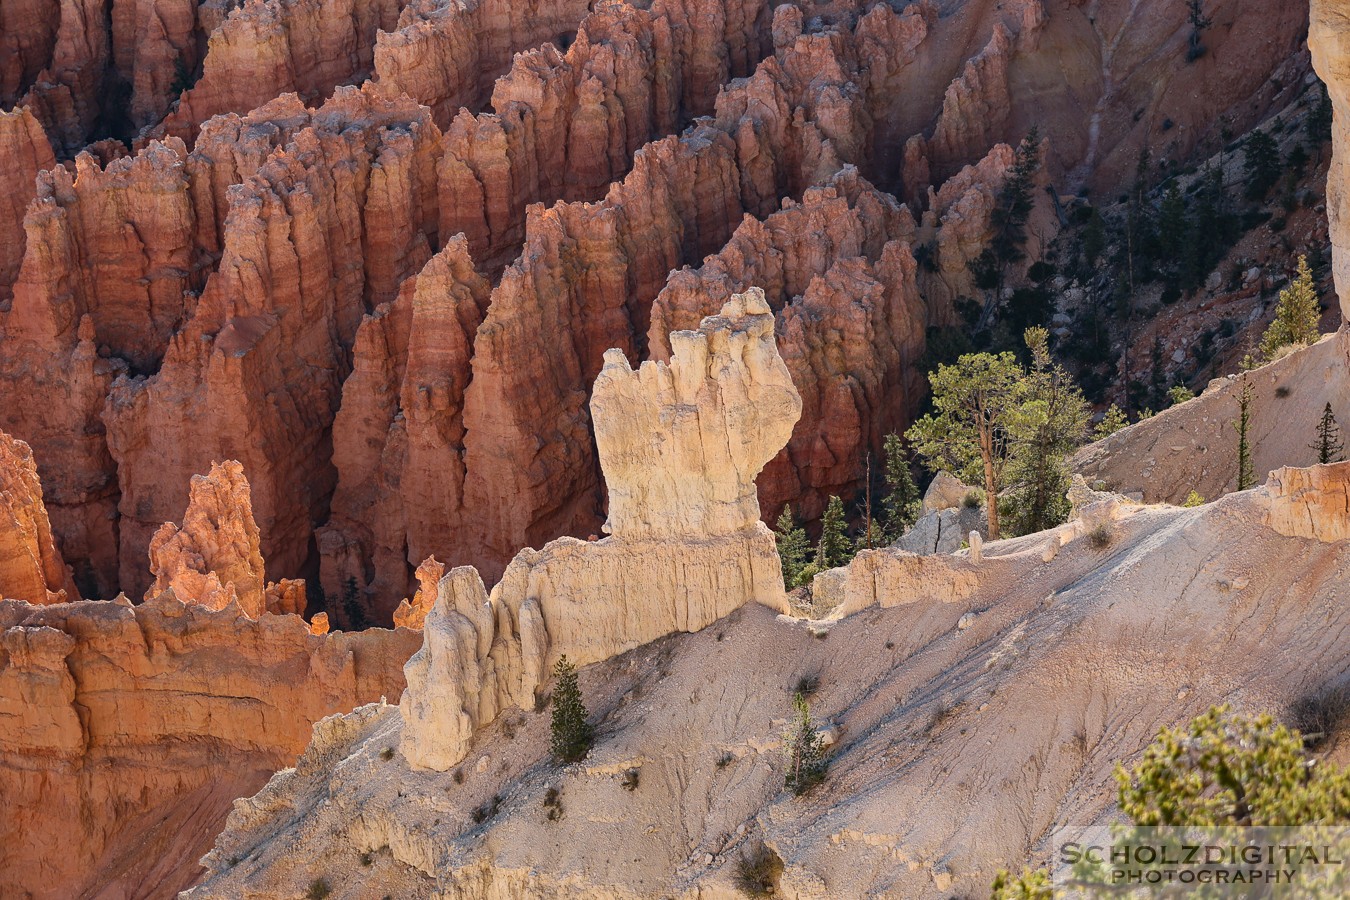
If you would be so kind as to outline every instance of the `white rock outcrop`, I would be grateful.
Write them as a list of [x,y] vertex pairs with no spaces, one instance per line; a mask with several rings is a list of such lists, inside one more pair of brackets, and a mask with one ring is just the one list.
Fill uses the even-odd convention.
[[1308,41],[1314,68],[1325,83],[1334,108],[1333,153],[1327,184],[1327,211],[1336,287],[1344,317],[1350,320],[1350,8],[1341,0],[1312,0]]
[[529,707],[554,661],[564,654],[579,666],[599,661],[671,633],[698,631],[752,600],[784,613],[788,609],[774,537],[760,519],[754,477],[787,444],[802,404],[774,341],[774,315],[758,288],[730,298],[718,315],[704,318],[698,331],[673,332],[671,363],[646,362],[635,372],[621,352],[611,349],[596,381],[591,405],[601,466],[610,494],[609,537],[594,543],[566,537],[517,554],[489,596],[476,569],[459,567],[440,579],[435,603],[425,618],[423,648],[407,663],[401,750],[413,767],[445,771],[465,757],[474,733],[508,706]]

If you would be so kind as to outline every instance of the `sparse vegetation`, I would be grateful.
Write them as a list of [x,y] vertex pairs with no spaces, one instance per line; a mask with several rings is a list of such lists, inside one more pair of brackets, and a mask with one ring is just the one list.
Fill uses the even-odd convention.
[[717,769],[721,770],[726,768],[735,761],[735,756],[730,752],[723,752],[717,759],[715,764]]
[[585,757],[591,746],[593,738],[593,730],[587,719],[588,714],[582,699],[575,667],[564,654],[555,664],[553,672],[556,682],[552,695],[551,751],[558,760],[564,762],[575,762]]
[[1125,415],[1115,404],[1111,404],[1101,420],[1095,427],[1093,431],[1093,439],[1099,440],[1120,430],[1129,424]]
[[1104,550],[1112,544],[1114,537],[1111,527],[1106,523],[1101,523],[1092,529],[1088,536],[1089,545],[1096,550]]
[[1180,506],[1187,508],[1193,508],[1201,506],[1206,502],[1205,498],[1196,491],[1191,489]]
[[818,673],[804,674],[797,679],[793,694],[805,697],[809,697],[813,695],[818,691],[820,684],[820,677]]
[[493,818],[499,810],[503,798],[499,795],[494,795],[491,799],[474,809],[471,814],[472,821],[476,824],[481,824]]
[[387,761],[393,758],[395,751],[393,747],[386,747],[381,751],[380,755],[383,760]]
[[746,897],[757,898],[770,897],[775,893],[777,881],[783,869],[783,863],[773,851],[762,845],[755,850],[744,855],[738,860],[736,872],[736,886]]
[[562,818],[564,812],[559,789],[555,787],[549,787],[546,791],[542,803],[547,821],[557,821]]
[[327,881],[323,878],[316,878],[309,883],[305,897],[308,900],[324,900],[331,895],[331,889]]
[[1316,437],[1310,448],[1316,451],[1318,464],[1327,464],[1343,460],[1344,445],[1340,437],[1340,430],[1331,406],[1327,401],[1316,429]]
[[1243,385],[1239,394],[1239,417],[1232,423],[1238,435],[1238,456],[1237,491],[1244,491],[1254,483],[1254,471],[1249,434],[1251,419],[1251,405],[1253,398],[1253,389],[1251,383],[1244,378]]
[[824,780],[827,769],[824,742],[811,717],[809,704],[806,698],[799,694],[794,697],[795,720],[784,734],[784,753],[786,761],[785,787],[799,796]]
[[1291,725],[1299,731],[1308,746],[1315,747],[1339,732],[1350,718],[1350,686],[1345,683],[1334,683],[1322,687],[1296,701],[1290,709]]
[[1053,895],[1050,876],[1047,871],[1024,868],[1021,874],[1016,876],[1006,870],[1001,870],[996,876],[992,886],[991,900],[1051,900]]
[[349,577],[344,584],[342,599],[342,606],[349,628],[354,631],[361,631],[368,627],[368,621],[362,600],[360,587],[355,577]]
[[797,526],[790,505],[785,505],[776,522],[775,529],[775,537],[785,586],[789,591],[801,585],[801,574],[806,564],[809,545],[805,531]]
[[1350,818],[1350,773],[1324,761],[1310,766],[1302,736],[1264,715],[1253,718],[1232,714],[1227,706],[1214,707],[1182,728],[1164,728],[1132,771],[1118,765],[1119,807],[1137,825],[1219,825],[1260,826],[1337,824]]
[[627,791],[632,792],[636,790],[640,783],[640,770],[636,766],[625,770],[621,782],[621,786]]
[[1283,348],[1290,346],[1305,346],[1314,343],[1319,337],[1321,311],[1311,271],[1306,256],[1299,256],[1295,279],[1280,293],[1274,319],[1263,335],[1261,341],[1261,352],[1264,359],[1268,361],[1275,359]]

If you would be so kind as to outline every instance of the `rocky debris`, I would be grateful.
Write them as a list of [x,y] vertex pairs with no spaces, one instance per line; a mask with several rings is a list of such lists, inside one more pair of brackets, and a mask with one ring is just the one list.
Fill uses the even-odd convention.
[[[844,571],[849,603],[820,640],[811,629],[752,605],[699,634],[675,636],[580,672],[587,704],[606,711],[604,734],[583,763],[538,777],[549,749],[547,716],[520,716],[482,731],[458,768],[421,770],[386,754],[410,729],[400,714],[372,707],[324,724],[294,771],[281,772],[258,797],[239,803],[206,863],[209,874],[192,899],[303,891],[321,858],[326,876],[354,890],[453,891],[476,897],[486,882],[517,897],[546,892],[628,897],[734,893],[738,861],[762,844],[783,864],[774,894],[851,898],[881,891],[914,897],[985,892],[997,869],[1043,864],[1054,851],[1046,837],[1054,822],[1096,822],[1111,818],[1117,761],[1130,765],[1163,725],[1182,723],[1218,701],[1248,712],[1279,710],[1342,675],[1347,610],[1335,600],[1350,543],[1282,534],[1264,524],[1265,498],[1256,490],[1193,509],[1113,503],[1093,514],[1111,524],[1109,548],[1099,548],[1086,523],[985,545],[980,565],[963,555],[922,557],[886,550],[865,551]],[[823,795],[804,801],[782,791],[781,728],[791,711],[791,688],[806,671],[819,679],[811,711],[836,736]],[[1345,503],[1345,464],[1310,477],[1305,503],[1321,508]],[[619,777],[638,765],[641,786],[623,793]],[[560,822],[543,814],[550,796],[566,810]],[[1063,549],[1046,559],[1050,540]]]
[[1334,109],[1333,134],[1333,155],[1327,179],[1327,215],[1332,246],[1332,261],[1337,292],[1343,317],[1350,321],[1350,15],[1342,5],[1331,0],[1311,0],[1311,22],[1308,34],[1308,43],[1314,68],[1325,84]]
[[1214,379],[1200,396],[1119,431],[1077,452],[1070,464],[1090,484],[1103,483],[1110,490],[1152,502],[1182,503],[1192,490],[1210,501],[1236,489],[1238,441],[1235,426],[1243,384],[1252,386],[1249,434],[1255,477],[1261,481],[1268,472],[1286,466],[1312,465],[1318,457],[1313,445],[1317,426],[1328,402],[1339,422],[1350,422],[1350,383],[1344,375],[1350,368],[1350,331],[1343,329],[1313,345],[1241,375]]
[[[170,589],[135,607],[107,601],[32,606],[14,601],[0,602],[0,717],[0,786],[8,810],[0,826],[0,895],[54,899],[101,891],[148,892],[147,896],[170,896],[199,877],[198,860],[237,798],[255,792],[275,770],[292,764],[310,738],[312,724],[327,715],[400,694],[404,684],[402,666],[420,640],[416,632],[383,630],[316,636],[298,616],[246,617],[239,608],[216,610],[177,600]],[[60,843],[34,839],[34,835],[66,835]]]
[[1268,497],[1265,524],[1280,534],[1332,543],[1350,540],[1350,462],[1328,465],[1317,465],[1307,468],[1283,467],[1272,472],[1262,490]]
[[964,506],[966,498],[978,489],[963,482],[944,469],[938,472],[927,488],[921,502],[920,513],[924,515],[929,513],[958,508]]
[[79,599],[78,592],[55,544],[42,496],[42,488],[29,446],[0,431],[0,598],[12,598],[34,604],[58,603]]
[[[181,527],[166,522],[151,539],[149,550],[150,572],[154,579],[146,599],[170,589],[184,602],[193,602],[214,610],[236,602],[245,615],[257,619],[269,606],[264,587],[264,562],[259,547],[259,532],[253,517],[249,485],[239,462],[229,460],[212,464],[209,474],[192,477],[187,507]],[[283,604],[284,591],[275,596]]]
[[962,505],[953,508],[935,509],[921,515],[911,527],[892,544],[892,548],[920,555],[945,554],[956,552],[969,541],[968,536],[973,533],[983,536],[987,529],[986,515],[982,506],[968,507]]
[[670,363],[647,361],[635,372],[619,350],[607,352],[591,401],[597,444],[610,498],[609,538],[594,543],[565,537],[517,554],[489,596],[476,569],[461,566],[440,579],[434,607],[426,618],[424,647],[408,664],[409,690],[404,694],[402,754],[414,767],[446,770],[464,758],[474,734],[510,705],[528,709],[554,661],[564,655],[579,665],[602,660],[675,631],[697,631],[751,601],[786,612],[781,570],[772,534],[760,520],[754,485],[756,475],[786,442],[802,405],[774,341],[774,317],[760,290],[734,295],[716,316],[705,318],[697,331],[674,331]]

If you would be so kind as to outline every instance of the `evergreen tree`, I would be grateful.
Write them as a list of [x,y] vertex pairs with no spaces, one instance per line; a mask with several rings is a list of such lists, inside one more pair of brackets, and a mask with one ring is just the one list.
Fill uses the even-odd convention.
[[1093,439],[1099,440],[1120,430],[1129,424],[1125,414],[1113,403],[1106,412],[1101,420],[1095,427],[1093,431]]
[[1250,409],[1253,393],[1252,385],[1245,378],[1239,397],[1239,418],[1233,423],[1238,435],[1238,458],[1237,491],[1244,491],[1254,483],[1254,474],[1249,434],[1251,415]]
[[963,354],[954,365],[941,365],[929,376],[934,411],[915,422],[906,435],[918,456],[924,459],[926,467],[935,472],[946,469],[968,483],[982,484],[989,499],[986,507],[990,540],[997,540],[1000,534],[997,498],[1004,485],[1004,471],[1008,459],[1009,427],[1023,396],[1023,373],[1012,353]]
[[848,563],[852,555],[851,546],[846,533],[846,525],[842,500],[837,496],[831,496],[821,521],[822,529],[815,560],[817,566],[822,570],[842,566]]
[[827,769],[824,740],[818,733],[811,717],[809,703],[800,692],[794,696],[795,719],[784,735],[784,753],[786,762],[785,787],[798,795],[805,793],[811,787],[823,781]]
[[1069,487],[1068,457],[1082,442],[1087,432],[1089,413],[1087,403],[1067,372],[1053,362],[1048,346],[1048,332],[1043,328],[1029,328],[1023,336],[1031,356],[1031,365],[1023,381],[1021,402],[1009,422],[1012,450],[1006,474],[1009,491],[1010,524],[1014,534],[1026,534],[1047,529],[1066,520],[1070,510],[1066,495]]
[[800,573],[807,560],[809,545],[805,531],[796,525],[790,506],[786,504],[775,525],[775,537],[785,586],[790,590],[800,585]]
[[1120,809],[1137,826],[1300,826],[1340,824],[1350,818],[1350,772],[1320,759],[1314,766],[1305,751],[1303,737],[1266,717],[1249,718],[1232,715],[1226,706],[1212,708],[1182,729],[1165,728],[1148,748],[1133,772],[1116,767]]
[[588,714],[582,699],[575,667],[563,654],[552,669],[556,682],[552,695],[551,751],[556,758],[563,762],[575,762],[585,757],[591,746],[593,738],[593,730],[587,719]]
[[1282,347],[1289,345],[1307,345],[1315,342],[1319,336],[1321,310],[1311,272],[1305,256],[1300,256],[1294,281],[1280,293],[1274,319],[1263,335],[1261,343],[1261,353],[1267,359],[1273,358]]
[[1105,221],[1098,209],[1093,208],[1090,214],[1082,236],[1082,245],[1085,257],[1090,266],[1094,266],[1106,246],[1106,231]]
[[368,627],[368,620],[362,600],[360,587],[355,577],[349,577],[344,583],[343,593],[341,602],[348,626],[353,631],[361,631]]
[[1252,132],[1244,146],[1244,171],[1246,178],[1246,195],[1249,200],[1260,200],[1265,197],[1280,175],[1280,156],[1278,147],[1273,137],[1267,132],[1258,129]]
[[1191,244],[1191,237],[1186,202],[1175,180],[1168,188],[1161,202],[1158,217],[1158,240],[1161,247],[1166,248],[1162,268],[1168,284],[1174,288],[1179,287],[1185,259],[1185,249]]
[[921,503],[921,499],[910,470],[909,461],[900,436],[893,433],[886,436],[884,443],[885,464],[884,469],[884,480],[887,492],[882,502],[884,513],[884,528],[882,532],[887,543],[895,542],[916,521]]
[[1020,876],[1015,876],[1007,870],[1002,870],[997,874],[992,886],[991,900],[1052,900],[1053,894],[1051,877],[1047,870],[1033,870],[1025,868]]
[[1202,0],[1187,0],[1188,20],[1192,27],[1188,42],[1187,62],[1193,62],[1203,56],[1206,50],[1202,42],[1202,32],[1212,26],[1212,20],[1204,14]]
[[1305,121],[1305,137],[1310,149],[1314,151],[1317,159],[1321,160],[1321,147],[1332,138],[1333,108],[1329,95],[1324,85],[1319,80],[1314,87],[1314,98],[1312,108]]
[[978,287],[994,292],[993,298],[986,302],[980,325],[981,329],[988,326],[1001,299],[1007,266],[1023,260],[1027,221],[1034,206],[1033,187],[1034,177],[1040,166],[1040,142],[1038,129],[1033,127],[1016,149],[1014,163],[999,193],[990,221],[993,234],[989,244],[971,267]]
[[1315,442],[1309,446],[1318,452],[1318,463],[1325,464],[1342,461],[1344,446],[1339,435],[1339,427],[1329,402],[1325,406],[1316,431],[1317,436]]

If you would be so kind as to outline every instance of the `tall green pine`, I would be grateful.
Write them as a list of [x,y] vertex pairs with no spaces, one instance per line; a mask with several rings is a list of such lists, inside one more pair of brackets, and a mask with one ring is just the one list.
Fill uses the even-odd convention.
[[798,586],[801,572],[807,561],[809,544],[805,531],[797,526],[789,504],[785,506],[775,525],[775,537],[785,585],[789,590]]
[[1339,427],[1329,402],[1325,406],[1316,430],[1317,438],[1310,447],[1318,452],[1318,463],[1325,464],[1342,461],[1343,457],[1344,445],[1340,438]]
[[882,502],[885,522],[883,532],[887,544],[895,541],[916,521],[921,503],[919,492],[914,482],[902,439],[898,434],[893,433],[886,436],[883,447],[885,456],[884,477],[887,493]]
[[817,548],[816,563],[822,569],[833,568],[845,565],[851,557],[852,546],[846,535],[846,525],[842,500],[837,496],[831,496],[821,521],[822,529],[820,540]]
[[1282,347],[1290,345],[1306,345],[1316,342],[1320,334],[1320,324],[1321,310],[1311,270],[1305,256],[1300,256],[1294,281],[1280,293],[1274,320],[1262,336],[1261,351],[1266,359],[1271,359]]
[[593,730],[587,719],[588,714],[582,699],[575,667],[563,654],[555,665],[553,671],[556,681],[552,697],[551,751],[556,758],[563,762],[575,762],[585,757],[591,746],[593,738]]
[[1251,403],[1253,395],[1252,385],[1245,380],[1239,396],[1239,418],[1233,423],[1238,435],[1238,458],[1237,491],[1244,491],[1255,482],[1249,433],[1251,418]]

